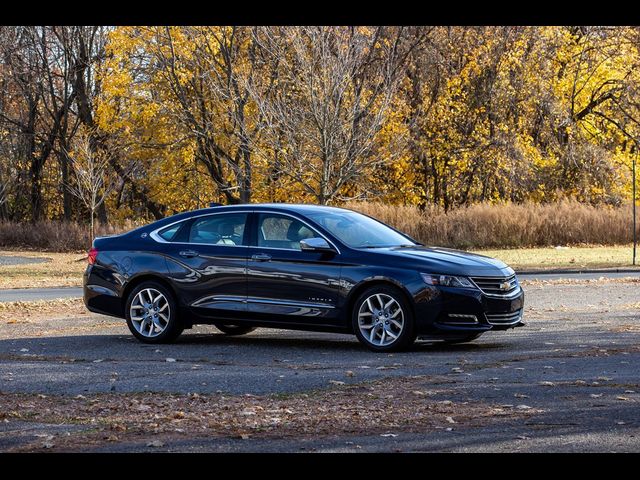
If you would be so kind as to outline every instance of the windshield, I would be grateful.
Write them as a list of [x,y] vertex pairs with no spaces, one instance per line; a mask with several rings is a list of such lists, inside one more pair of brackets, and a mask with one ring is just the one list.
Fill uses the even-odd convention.
[[369,248],[388,247],[404,245],[416,245],[413,241],[383,224],[367,216],[358,213],[344,210],[346,211],[325,211],[309,213],[306,215],[320,225],[349,247],[354,248]]

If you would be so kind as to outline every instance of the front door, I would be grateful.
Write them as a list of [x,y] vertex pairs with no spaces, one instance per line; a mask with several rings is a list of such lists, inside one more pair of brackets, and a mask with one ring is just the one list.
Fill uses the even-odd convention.
[[247,275],[248,288],[247,292],[248,314],[257,320],[292,323],[335,325],[338,321],[338,293],[341,269],[339,254],[302,251],[300,247],[300,240],[315,237],[322,237],[314,229],[299,219],[285,214],[256,212],[251,245],[249,252]]
[[198,217],[189,221],[177,232],[175,240],[170,242],[164,247],[169,250],[168,267],[173,281],[180,284],[181,297],[180,302],[199,315],[215,318],[231,318],[241,316],[246,310],[246,301],[247,291],[246,274],[248,246],[247,212],[231,212]]

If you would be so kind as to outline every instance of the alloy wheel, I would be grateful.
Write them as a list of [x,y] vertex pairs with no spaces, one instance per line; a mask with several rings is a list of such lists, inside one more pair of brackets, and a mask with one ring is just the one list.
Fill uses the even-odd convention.
[[380,347],[391,345],[399,338],[403,330],[405,323],[404,313],[400,304],[397,300],[388,294],[380,293],[376,293],[366,298],[362,303],[358,312],[358,325],[361,333],[364,338],[373,345]]
[[170,315],[170,307],[167,298],[159,291],[153,288],[147,288],[142,290],[136,295],[131,303],[130,310],[130,316],[131,322],[139,334],[148,338],[156,337],[165,331],[169,323]]

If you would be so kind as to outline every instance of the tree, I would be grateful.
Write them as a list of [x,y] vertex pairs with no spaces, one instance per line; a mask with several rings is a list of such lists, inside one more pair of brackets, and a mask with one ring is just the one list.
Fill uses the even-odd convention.
[[70,159],[73,173],[72,180],[67,186],[70,192],[88,209],[90,216],[90,226],[91,238],[95,239],[95,224],[94,220],[96,211],[105,201],[108,196],[115,187],[116,183],[109,174],[110,158],[111,153],[106,150],[95,150],[91,143],[92,133],[84,133],[79,135],[74,139],[72,152],[67,152],[67,157]]
[[402,28],[330,27],[284,27],[280,29],[264,29],[259,32],[262,49],[270,54],[271,62],[279,65],[278,86],[266,95],[253,94],[264,119],[265,131],[272,146],[277,146],[281,155],[280,172],[297,182],[318,203],[325,204],[344,197],[345,189],[361,176],[371,172],[390,159],[378,155],[376,140],[387,118],[387,114],[399,81],[400,67],[406,55]]

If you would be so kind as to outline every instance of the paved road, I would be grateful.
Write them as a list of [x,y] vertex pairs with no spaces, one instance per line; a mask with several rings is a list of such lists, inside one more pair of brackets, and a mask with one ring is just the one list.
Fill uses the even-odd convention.
[[36,263],[42,263],[50,261],[49,259],[45,258],[24,257],[20,256],[12,256],[14,255],[8,256],[0,255],[0,266],[13,265],[27,264]]
[[[0,392],[48,395],[48,399],[105,394],[130,394],[138,392],[218,394],[232,396],[310,393],[333,388],[332,379],[352,384],[399,378],[436,392],[429,400],[495,406],[510,411],[524,404],[537,412],[525,418],[489,420],[480,425],[453,424],[436,428],[396,429],[394,437],[382,437],[379,432],[339,433],[322,437],[303,435],[271,438],[255,435],[246,440],[224,436],[209,436],[196,432],[167,439],[159,450],[199,452],[268,451],[454,451],[458,452],[547,451],[579,452],[640,451],[640,419],[637,412],[640,399],[640,296],[636,282],[599,283],[580,285],[541,284],[525,286],[527,298],[526,327],[504,332],[488,333],[471,344],[453,345],[422,343],[407,353],[377,354],[363,349],[352,336],[260,329],[244,337],[228,338],[211,327],[197,327],[182,336],[175,345],[147,346],[134,341],[121,321],[97,315],[68,319],[50,319],[13,324],[0,324]],[[41,436],[70,434],[92,426],[0,421],[0,451],[35,443]],[[85,447],[93,451],[149,451],[149,436],[142,435],[120,442],[104,442]]]
[[81,298],[83,294],[82,292],[82,288],[74,287],[61,287],[57,288],[39,288],[17,289],[4,289],[0,290],[0,302],[30,301],[59,299],[72,298]]
[[[76,287],[65,287],[63,288],[43,288],[21,289],[0,289],[0,302],[47,300],[63,298],[82,298],[82,288]],[[537,281],[565,279],[574,280],[596,280],[602,278],[612,279],[633,278],[640,278],[640,270],[636,271],[622,272],[602,272],[580,273],[537,273],[519,274],[518,278],[522,280],[533,280]]]

